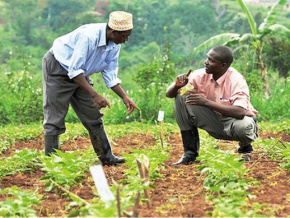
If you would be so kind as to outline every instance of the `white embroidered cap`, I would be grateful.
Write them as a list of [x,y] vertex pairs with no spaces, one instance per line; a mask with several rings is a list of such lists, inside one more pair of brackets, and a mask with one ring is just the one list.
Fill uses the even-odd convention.
[[133,15],[130,13],[129,13],[122,11],[113,11],[115,12],[110,13],[108,25],[111,29],[119,31],[125,31],[133,29]]

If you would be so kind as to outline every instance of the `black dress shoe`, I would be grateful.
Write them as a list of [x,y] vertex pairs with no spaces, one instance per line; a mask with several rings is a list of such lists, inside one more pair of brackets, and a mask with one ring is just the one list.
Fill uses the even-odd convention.
[[181,158],[180,159],[180,160],[175,163],[171,164],[174,165],[180,165],[178,164],[188,165],[193,164],[191,163],[195,162],[196,158],[196,156],[194,156],[194,153],[190,151],[186,151],[188,152],[185,152]]
[[238,150],[238,153],[242,154],[251,153],[252,153],[253,149],[251,144],[248,145],[244,146],[241,146],[241,144]]
[[100,160],[103,166],[107,165],[108,166],[114,165],[121,164],[126,162],[124,158],[121,158],[114,155],[109,156],[111,157],[99,157]]

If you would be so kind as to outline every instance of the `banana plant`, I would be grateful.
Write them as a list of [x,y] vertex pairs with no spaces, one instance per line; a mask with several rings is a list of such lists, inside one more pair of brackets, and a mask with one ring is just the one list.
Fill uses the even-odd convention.
[[266,36],[272,36],[276,33],[285,33],[290,34],[290,30],[286,27],[282,25],[275,23],[277,12],[276,8],[280,5],[281,7],[287,3],[287,0],[280,0],[275,3],[270,10],[262,23],[257,28],[257,24],[248,8],[244,3],[243,0],[237,0],[237,1],[245,14],[251,30],[251,33],[240,34],[236,33],[225,33],[214,36],[210,38],[198,46],[193,49],[193,53],[197,53],[205,50],[210,48],[210,47],[219,43],[230,47],[234,45],[241,45],[237,49],[241,48],[245,46],[251,47],[254,51],[256,55],[261,75],[263,82],[263,90],[267,99],[270,95],[270,90],[267,78],[267,67],[262,57],[263,49],[265,45],[267,40]]

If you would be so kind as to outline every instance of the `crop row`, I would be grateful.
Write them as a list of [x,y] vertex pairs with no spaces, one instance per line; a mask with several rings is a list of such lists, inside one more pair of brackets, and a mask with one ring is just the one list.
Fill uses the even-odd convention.
[[[40,170],[45,173],[41,178],[44,182],[47,192],[56,192],[66,194],[71,202],[67,209],[71,216],[94,216],[111,217],[120,214],[132,216],[134,212],[133,208],[136,203],[136,196],[140,196],[140,201],[145,202],[149,201],[143,193],[153,188],[155,179],[163,177],[159,169],[164,166],[164,162],[169,156],[170,144],[166,143],[166,136],[177,130],[176,126],[167,123],[162,131],[158,125],[154,126],[140,123],[133,123],[123,125],[107,126],[108,134],[118,138],[128,135],[145,131],[156,139],[155,145],[141,150],[131,149],[130,153],[122,155],[127,159],[126,166],[128,166],[124,171],[124,178],[118,182],[114,182],[110,187],[111,193],[118,193],[122,205],[117,209],[115,201],[102,201],[98,193],[89,201],[83,199],[71,191],[72,186],[80,186],[83,179],[87,177],[90,166],[97,164],[92,150],[65,152],[58,151],[56,155],[49,157],[44,156],[43,152],[32,149],[17,150],[8,158],[3,155],[0,160],[0,179],[6,176],[24,172]],[[238,161],[240,156],[231,151],[217,149],[217,142],[208,136],[205,132],[201,131],[201,139],[202,147],[199,159],[202,163],[199,167],[200,172],[206,175],[203,185],[207,191],[207,199],[213,208],[209,215],[214,217],[235,216],[259,216],[260,204],[250,205],[248,200],[255,197],[248,192],[249,187],[255,185],[252,179],[246,177],[249,168],[242,167],[244,163]],[[0,190],[0,194],[6,199],[0,202],[0,216],[37,216],[37,211],[33,209],[39,205],[43,197],[38,193],[37,189],[33,191],[22,190],[22,187],[13,186]],[[41,134],[37,125],[24,128],[18,131],[9,128],[3,129],[0,144],[3,152],[15,145],[15,141],[21,141],[30,140],[37,137]],[[275,155],[269,153],[271,158],[282,159],[281,166],[289,170],[290,157],[289,152],[290,144],[279,139],[258,139],[257,146],[269,151],[274,145],[276,150]],[[144,183],[135,160],[148,158],[150,164],[149,177],[150,182]],[[85,129],[74,124],[74,129],[68,126],[68,130],[62,139],[62,143],[75,136],[87,136]],[[164,139],[160,141],[160,135],[164,135]]]

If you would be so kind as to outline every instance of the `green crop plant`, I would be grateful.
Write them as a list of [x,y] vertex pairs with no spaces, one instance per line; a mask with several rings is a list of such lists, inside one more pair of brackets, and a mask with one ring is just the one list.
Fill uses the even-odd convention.
[[40,165],[42,171],[47,172],[41,179],[45,181],[45,186],[47,186],[47,191],[51,191],[55,186],[51,183],[50,179],[60,185],[69,190],[72,185],[77,184],[85,177],[85,172],[89,172],[89,166],[94,163],[97,159],[94,153],[90,149],[84,151],[62,152],[59,150],[56,151],[56,154],[51,155],[50,157],[44,156],[39,157],[41,161]]
[[281,167],[282,167],[290,172],[290,143],[288,142],[283,141],[281,138],[273,138],[271,139],[258,139],[257,143],[260,145],[261,149],[262,150],[266,152],[265,155],[266,155],[271,158],[271,159],[280,161],[281,163],[280,162]]
[[4,127],[0,127],[0,153],[2,153],[9,149],[9,147],[13,146],[15,143],[15,141],[25,141],[37,138],[41,133],[42,131],[42,127],[38,124],[30,124],[28,125],[19,125],[21,126],[8,125]]
[[[121,214],[125,214],[128,216],[132,216],[132,209],[134,206],[135,200],[137,193],[141,193],[141,201],[144,202],[149,201],[142,194],[144,189],[148,189],[154,184],[154,180],[163,176],[160,173],[160,169],[165,160],[168,158],[168,146],[162,149],[158,141],[155,146],[142,150],[130,149],[131,153],[122,154],[125,159],[126,157],[126,162],[124,165],[128,166],[124,171],[124,178],[119,181],[119,183],[113,180],[113,184],[110,188],[112,193],[116,193],[118,188],[120,190],[121,208]],[[70,216],[89,216],[108,217],[112,217],[117,216],[117,209],[115,201],[102,202],[98,196],[94,198],[89,202],[80,201],[79,199],[75,199],[74,196],[69,196],[75,201],[70,204],[72,206],[79,206],[71,210]],[[139,174],[136,160],[145,155],[149,159],[150,167],[149,173],[150,183],[148,184],[142,184],[142,180]],[[133,129],[128,131],[134,131]]]
[[239,162],[239,158],[231,151],[225,151],[216,149],[215,141],[211,140],[211,138],[202,138],[202,140],[206,140],[205,146],[199,158],[203,164],[197,168],[200,169],[202,174],[206,174],[206,178],[204,180],[204,186],[208,193],[206,197],[210,201],[213,206],[213,211],[211,212],[211,216],[216,217],[232,217],[251,216],[257,213],[254,208],[249,210],[249,204],[247,198],[250,197],[254,197],[247,192],[249,185],[250,178],[245,178],[248,169],[243,168],[243,162]]
[[0,195],[4,195],[5,199],[4,201],[0,202],[0,217],[37,217],[37,212],[32,208],[36,205],[40,204],[41,196],[42,195],[37,194],[37,191],[26,191],[22,190],[16,186],[11,186],[13,187],[3,189],[2,191],[0,188]]
[[288,119],[281,121],[276,123],[264,122],[259,123],[258,122],[260,131],[269,131],[275,133],[285,133],[290,134],[290,120],[286,120]]
[[[126,208],[132,208],[132,205],[134,205],[134,199],[138,192],[143,193],[143,189],[148,189],[153,186],[155,180],[162,177],[160,173],[160,168],[162,168],[164,161],[169,158],[167,149],[165,148],[162,149],[159,143],[156,143],[156,145],[152,147],[143,150],[139,150],[131,149],[131,154],[122,154],[127,159],[126,163],[129,167],[126,169],[124,171],[126,177],[121,181],[122,189],[121,193],[122,197],[128,200],[128,204]],[[142,180],[139,174],[137,165],[135,160],[143,157],[141,156],[146,156],[149,160],[149,184],[142,184]],[[141,201],[145,202],[150,199],[145,199],[145,197],[141,194]],[[127,212],[125,212],[129,215],[133,215]]]
[[[147,134],[158,135],[160,131],[158,126],[153,126],[153,125],[149,123],[135,122],[131,122],[129,123],[119,124],[105,125],[105,128],[107,133],[110,138],[114,138],[115,139],[120,138],[126,135],[139,134],[146,132]],[[66,124],[67,129],[66,133],[61,136],[61,140],[64,141],[74,138],[77,136],[84,136],[84,137],[88,136],[87,130],[85,129],[81,123],[70,123]],[[177,125],[174,125],[170,123],[164,123],[164,135],[167,135],[177,129]]]
[[24,149],[20,151],[18,150],[13,153],[13,156],[7,158],[3,157],[0,160],[0,179],[5,176],[8,175],[13,175],[18,172],[23,172],[32,171],[36,169],[38,162],[38,157],[39,153],[34,149]]
[[114,201],[105,202],[105,203],[100,201],[100,199],[96,198],[95,197],[92,201],[92,203],[89,203],[85,205],[77,205],[81,208],[71,210],[70,214],[69,212],[69,217],[78,217],[76,216],[85,217],[116,217],[117,211],[116,202]]
[[[256,143],[260,150],[265,151],[268,157],[272,158],[272,159],[281,161],[280,165],[287,170],[290,171],[290,143],[283,140],[281,136],[277,138],[271,138],[267,139],[259,138],[258,139]],[[270,132],[276,134],[290,134],[290,130],[289,126],[290,124],[290,120],[283,120],[283,121],[275,123],[264,122],[260,123],[259,124],[260,131],[265,132]]]
[[213,205],[214,203],[214,208],[212,212],[212,217],[253,217],[254,213],[256,216],[256,213],[252,210],[248,210],[247,208],[249,203],[247,199],[247,196],[242,194],[235,196],[223,195],[219,195],[216,198],[212,199]]
[[290,172],[290,143],[285,143],[285,144],[287,147],[282,151],[283,159],[286,162],[282,163],[281,162],[281,166],[289,171],[287,172]]
[[15,143],[15,140],[12,138],[0,138],[0,153],[2,153],[9,149],[9,147]]
[[[150,181],[154,181],[156,179],[161,177],[162,176],[159,171],[160,167],[162,167],[162,163],[164,163],[164,161],[168,159],[169,155],[168,154],[168,148],[166,147],[162,149],[159,143],[158,143],[154,146],[143,150],[139,150],[131,149],[131,153],[124,154],[122,155],[126,158],[128,166],[132,166],[130,168],[125,170],[125,174],[129,176],[133,176],[138,175],[138,169],[136,163],[136,159],[141,156],[145,155],[149,158],[150,166],[150,170],[149,175]],[[131,179],[128,176],[124,181],[125,182],[129,182],[127,181]],[[135,178],[134,180],[131,180],[131,182],[134,182]]]

